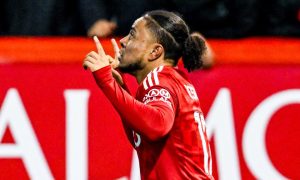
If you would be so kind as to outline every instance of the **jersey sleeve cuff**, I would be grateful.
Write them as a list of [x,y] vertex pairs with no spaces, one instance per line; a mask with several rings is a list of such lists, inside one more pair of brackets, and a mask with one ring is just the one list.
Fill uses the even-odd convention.
[[102,87],[104,86],[113,80],[112,72],[111,67],[109,64],[108,66],[106,66],[98,70],[93,72],[94,79],[95,79],[98,85],[98,86]]

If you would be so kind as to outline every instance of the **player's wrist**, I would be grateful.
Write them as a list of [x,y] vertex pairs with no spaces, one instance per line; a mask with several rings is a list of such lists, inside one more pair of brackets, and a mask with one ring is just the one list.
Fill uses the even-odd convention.
[[113,80],[111,67],[112,66],[109,65],[105,66],[93,72],[93,75],[96,81],[99,86],[103,86],[108,82],[111,80]]

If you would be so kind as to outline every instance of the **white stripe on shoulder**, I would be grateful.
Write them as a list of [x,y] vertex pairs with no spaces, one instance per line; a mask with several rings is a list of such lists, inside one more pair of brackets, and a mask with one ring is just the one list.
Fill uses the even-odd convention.
[[146,91],[148,88],[146,80],[147,80],[146,77],[143,81],[143,86]]
[[[153,71],[149,73],[145,79],[143,81],[143,86],[145,90],[146,90],[154,85],[159,85],[158,71],[159,72],[161,72],[162,71],[164,66],[158,66],[160,67],[156,67]],[[153,85],[152,75],[153,73],[154,83]]]
[[156,68],[153,70],[154,77],[155,85],[159,85],[158,72],[161,72],[164,66],[160,66]]
[[157,70],[157,72],[161,72],[162,71],[164,66],[159,66]]
[[153,86],[152,77],[152,73],[150,73],[147,75],[147,79],[148,81],[149,87],[152,87]]
[[158,67],[153,70],[154,81],[155,85],[159,85],[158,72],[157,71]]

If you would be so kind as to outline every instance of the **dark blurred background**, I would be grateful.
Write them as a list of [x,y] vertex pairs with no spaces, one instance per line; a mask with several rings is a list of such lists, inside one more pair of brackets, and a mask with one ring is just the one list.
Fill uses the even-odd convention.
[[300,37],[300,0],[187,0],[172,0],[168,1],[156,0],[51,0],[1,0],[0,5],[0,35],[5,36],[73,36],[88,36],[97,35],[101,37],[116,36],[126,35],[134,20],[147,11],[157,9],[163,9],[177,12],[182,15],[190,27],[192,31],[200,31],[205,37],[212,38],[237,38],[253,36],[285,36]]

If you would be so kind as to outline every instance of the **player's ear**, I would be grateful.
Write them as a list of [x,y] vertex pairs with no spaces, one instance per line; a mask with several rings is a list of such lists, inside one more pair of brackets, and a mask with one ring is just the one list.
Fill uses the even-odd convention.
[[164,49],[162,45],[157,43],[155,43],[151,49],[151,51],[149,53],[149,61],[153,61],[157,59],[163,55],[164,51]]

